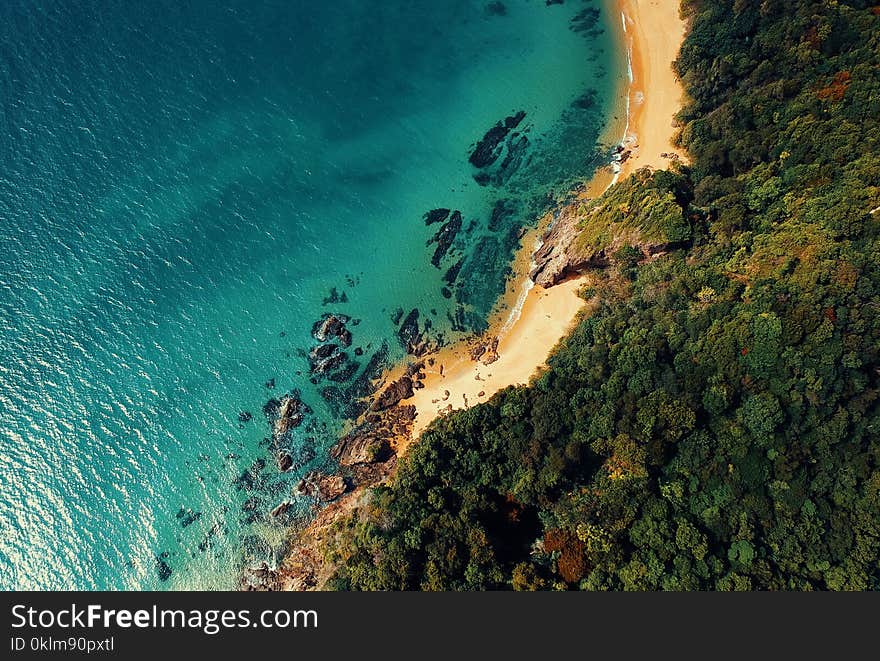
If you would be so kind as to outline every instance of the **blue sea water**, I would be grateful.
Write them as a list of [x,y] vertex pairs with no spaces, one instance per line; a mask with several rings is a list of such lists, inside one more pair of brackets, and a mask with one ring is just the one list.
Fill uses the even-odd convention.
[[[274,561],[288,529],[266,512],[287,498],[304,512],[311,504],[290,494],[302,473],[324,464],[346,416],[323,389],[347,384],[308,378],[312,323],[328,311],[352,316],[353,347],[363,348],[354,380],[383,346],[389,363],[403,358],[396,311],[417,309],[447,341],[482,325],[502,287],[519,229],[594,169],[608,151],[598,141],[625,71],[603,1],[575,0],[549,6],[543,0],[382,2],[278,0],[106,1],[5,0],[0,6],[0,576],[2,589],[231,589],[242,562]],[[281,475],[267,447],[263,403],[296,388],[314,412],[289,442],[305,465]],[[497,122],[522,110],[526,113],[497,162],[482,173],[467,161],[474,144]],[[431,264],[436,226],[426,227],[421,215],[438,206],[462,211],[463,226],[439,268]],[[461,261],[458,279],[449,285],[443,275]]]

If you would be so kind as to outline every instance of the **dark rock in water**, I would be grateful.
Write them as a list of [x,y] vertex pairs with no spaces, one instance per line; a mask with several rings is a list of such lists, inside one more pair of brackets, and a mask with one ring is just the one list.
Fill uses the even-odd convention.
[[334,500],[345,493],[347,488],[344,478],[340,475],[329,475],[316,471],[311,471],[298,483],[296,490],[299,494],[317,498],[320,500],[327,502]]
[[349,346],[351,342],[351,334],[345,327],[350,320],[348,316],[344,315],[326,314],[318,321],[313,325],[312,334],[314,338],[320,342],[325,342],[333,338],[338,338],[344,346]]
[[430,211],[424,214],[425,225],[429,226],[429,225],[446,220],[450,213],[450,209],[444,208],[439,208]]
[[263,414],[267,417],[273,417],[277,414],[281,404],[280,400],[275,398],[271,398],[263,405],[262,410]]
[[451,267],[447,271],[444,276],[444,281],[449,284],[453,284],[456,280],[462,267],[464,262],[464,258],[462,258]]
[[329,296],[322,299],[322,305],[327,305],[331,304],[344,303],[348,302],[348,298],[346,293],[344,291],[340,294],[336,288],[332,286]]
[[396,325],[400,323],[400,321],[403,317],[405,311],[399,307],[392,313],[391,317],[392,323]]
[[496,201],[491,214],[488,225],[489,230],[495,232],[508,225],[516,214],[517,208],[514,201],[507,199],[500,199]]
[[507,16],[507,9],[503,2],[496,0],[488,4],[485,9],[487,15],[494,16]]
[[304,420],[306,415],[311,413],[311,409],[300,399],[298,391],[294,391],[283,398],[277,409],[277,417],[274,422],[273,431],[276,437],[281,437],[287,434],[290,430],[300,426]]
[[269,380],[265,382],[264,386],[268,389],[274,389],[276,383],[275,378],[270,378]]
[[358,347],[354,349],[354,354],[359,357],[363,355],[365,351],[360,347]]
[[155,564],[157,575],[160,581],[164,582],[168,581],[171,576],[173,572],[172,569],[161,557],[157,556],[155,560],[156,560],[156,564]]
[[519,125],[525,116],[525,111],[519,111],[514,115],[506,117],[503,122],[499,122],[487,131],[483,138],[479,141],[469,158],[470,163],[480,169],[487,167],[496,161],[500,154],[500,145],[511,130]]
[[382,411],[396,405],[402,400],[413,396],[413,381],[410,375],[403,375],[400,378],[388,385],[376,399],[371,407],[372,411]]
[[193,510],[181,508],[176,516],[182,528],[185,528],[197,521],[202,517],[202,512],[199,511],[195,512]]
[[238,414],[238,418],[239,422],[245,423],[252,420],[252,413],[247,411],[243,411]]
[[399,329],[397,334],[401,345],[405,348],[420,340],[420,335],[419,320],[420,314],[418,309],[414,308],[406,317]]
[[276,456],[276,460],[278,468],[281,472],[286,472],[292,469],[294,465],[294,460],[290,453],[286,451],[279,451]]
[[452,215],[448,222],[444,223],[438,231],[429,242],[429,244],[436,242],[437,246],[430,262],[439,269],[440,262],[449,250],[462,226],[462,217],[460,212],[456,210]]
[[266,463],[264,459],[259,458],[237,478],[233,481],[233,485],[238,491],[243,490],[249,491],[253,490],[262,484],[263,478],[261,474],[265,467]]
[[579,33],[585,33],[589,36],[595,37],[602,33],[602,29],[599,24],[600,12],[596,7],[587,7],[581,11],[572,18],[570,27],[572,31]]
[[546,0],[546,6],[558,5],[562,5],[564,2],[564,0]]
[[444,298],[449,299],[452,297],[452,291],[448,288],[444,286],[444,287],[441,288],[441,294]]
[[337,367],[345,361],[346,357],[336,344],[326,344],[313,347],[309,353],[310,370],[314,374],[323,374]]
[[[572,103],[572,107],[582,110],[588,110],[595,107],[597,99],[597,91],[595,90],[591,89],[579,97]],[[622,152],[623,147],[619,146]]]
[[389,441],[385,438],[362,432],[355,431],[341,438],[330,450],[331,457],[335,459],[343,466],[352,466],[358,464],[366,464],[384,462],[392,453]]
[[214,538],[222,531],[226,532],[220,523],[217,523],[206,533],[203,539],[198,545],[199,551],[203,553],[214,546]]
[[499,172],[496,176],[497,183],[501,184],[508,180],[511,176],[519,167],[523,161],[530,142],[526,136],[522,135],[518,139],[511,141],[508,145],[508,150],[506,155],[499,168]]
[[357,372],[360,366],[361,365],[357,362],[346,359],[341,366],[335,371],[331,372],[327,377],[332,381],[340,383],[349,381]]

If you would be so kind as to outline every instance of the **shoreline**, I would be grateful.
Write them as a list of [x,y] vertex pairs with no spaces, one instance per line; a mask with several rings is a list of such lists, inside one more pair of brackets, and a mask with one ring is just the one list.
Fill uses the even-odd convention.
[[[553,218],[552,210],[524,235],[512,265],[513,273],[489,321],[489,330],[480,337],[463,340],[411,362],[421,366],[420,386],[411,396],[401,399],[399,408],[408,409],[409,429],[386,439],[393,453],[373,480],[360,484],[319,511],[315,519],[295,535],[291,549],[276,571],[264,566],[254,572],[258,589],[320,589],[333,573],[332,563],[324,559],[323,548],[335,534],[335,524],[369,502],[369,487],[392,480],[398,461],[436,417],[486,401],[508,386],[526,385],[545,368],[549,357],[583,314],[596,304],[577,295],[594,275],[580,274],[546,288],[534,283],[529,276],[535,254]],[[610,144],[618,144],[616,161],[598,169],[569,205],[596,197],[640,168],[663,169],[687,156],[673,144],[676,132],[674,121],[685,95],[672,67],[685,36],[686,26],[679,13],[678,3],[665,0],[606,0],[608,10],[621,18],[611,22],[625,50],[629,77],[618,102],[625,111],[622,117],[613,111],[605,137],[613,130],[619,138],[611,137]],[[406,362],[385,372],[373,397],[374,402],[386,386],[411,373]]]
[[[556,345],[567,336],[582,312],[588,311],[589,305],[577,292],[589,282],[589,275],[581,275],[548,288],[533,283],[528,276],[528,266],[551,219],[549,213],[535,229],[525,234],[513,266],[515,272],[482,340],[498,341],[492,362],[473,360],[471,353],[481,342],[460,342],[433,354],[434,366],[425,365],[423,385],[405,404],[415,406],[416,415],[409,439],[398,439],[396,450],[401,457],[413,442],[439,416],[486,401],[506,387],[526,384],[542,370]],[[605,135],[619,135],[622,162],[598,169],[576,200],[594,198],[642,167],[665,169],[675,160],[686,161],[685,153],[673,144],[675,134],[674,117],[683,104],[684,92],[671,66],[685,37],[685,24],[679,15],[677,3],[671,12],[667,0],[611,0],[608,8],[619,15],[618,36],[625,45],[629,80],[622,101],[625,111],[622,121],[611,121]],[[512,300],[517,302],[512,306],[502,305]]]

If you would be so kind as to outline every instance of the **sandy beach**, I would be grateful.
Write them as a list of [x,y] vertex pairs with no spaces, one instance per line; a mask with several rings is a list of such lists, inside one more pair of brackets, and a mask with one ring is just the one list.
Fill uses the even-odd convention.
[[[412,432],[413,440],[439,415],[486,401],[499,391],[509,386],[527,383],[544,366],[553,348],[567,335],[588,303],[577,294],[587,280],[586,276],[568,281],[547,289],[530,283],[527,279],[528,267],[539,233],[535,230],[524,237],[522,250],[514,266],[515,275],[502,301],[501,311],[494,316],[486,337],[498,337],[497,359],[489,364],[473,360],[470,354],[473,344],[458,345],[444,349],[433,357],[435,365],[426,367],[425,387],[404,403],[415,405],[417,413]],[[686,155],[673,145],[675,115],[681,106],[684,92],[671,66],[685,36],[685,25],[679,16],[677,0],[617,0],[613,3],[619,15],[621,35],[628,47],[632,76],[628,91],[628,115],[622,143],[630,152],[630,156],[620,167],[618,176],[607,170],[599,172],[587,190],[587,195],[599,193],[610,184],[645,166],[661,169],[669,166],[672,153],[684,161]],[[400,439],[397,448],[398,454],[404,454],[411,440]]]

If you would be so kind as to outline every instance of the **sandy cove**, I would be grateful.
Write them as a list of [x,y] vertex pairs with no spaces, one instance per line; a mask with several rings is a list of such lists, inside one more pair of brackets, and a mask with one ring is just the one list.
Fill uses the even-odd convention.
[[[527,268],[538,235],[536,231],[526,235],[514,269],[516,275],[502,300],[502,312],[493,317],[487,337],[498,337],[497,360],[488,364],[473,360],[470,352],[474,345],[457,345],[443,350],[433,356],[434,366],[426,366],[424,387],[404,403],[415,405],[417,413],[411,438],[415,439],[437,416],[485,401],[507,386],[525,384],[545,365],[553,349],[568,333],[588,303],[577,295],[588,276],[572,279],[549,288],[534,285],[528,291],[518,313],[516,302],[530,285]],[[614,182],[643,167],[666,168],[674,158],[685,160],[684,152],[673,145],[674,117],[682,105],[683,90],[672,68],[685,34],[685,23],[679,16],[677,0],[619,0],[613,4],[621,17],[619,29],[628,49],[632,76],[628,92],[628,113],[623,145],[631,153],[616,175],[608,170],[598,173],[584,194],[592,197]],[[402,456],[411,441],[400,439],[396,451]]]

